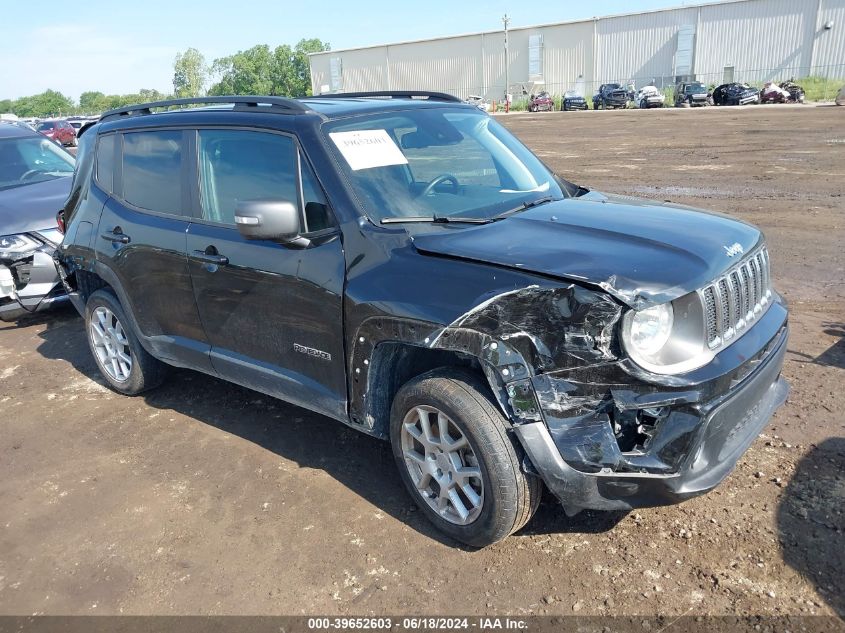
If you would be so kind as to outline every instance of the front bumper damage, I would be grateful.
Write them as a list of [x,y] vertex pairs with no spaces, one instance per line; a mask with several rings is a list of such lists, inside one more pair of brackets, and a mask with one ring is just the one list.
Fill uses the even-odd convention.
[[23,257],[14,261],[8,260],[0,260],[0,280],[5,280],[5,283],[0,283],[0,319],[10,321],[28,313],[37,312],[57,304],[67,301],[67,296],[61,284],[53,258],[55,246],[49,243],[45,243],[37,249]]
[[508,384],[509,403],[515,412],[514,432],[526,451],[529,468],[533,468],[571,514],[583,509],[619,510],[676,503],[704,493],[718,485],[727,476],[788,394],[788,385],[780,376],[788,341],[787,310],[779,297],[753,327],[706,366],[683,376],[656,376],[647,374],[628,361],[608,356],[609,348],[591,363],[539,373]]
[[[573,514],[582,509],[620,510],[677,503],[704,493],[714,488],[730,474],[739,459],[765,426],[775,411],[785,402],[790,387],[780,375],[786,349],[788,333],[785,327],[757,361],[754,371],[725,395],[702,403],[689,404],[696,396],[697,391],[677,392],[660,403],[655,393],[626,403],[622,395],[615,406],[643,407],[625,410],[652,413],[659,408],[667,408],[643,447],[627,455],[621,450],[608,417],[600,415],[586,416],[563,431],[559,420],[547,426],[543,421],[516,426],[515,430],[532,464],[569,513]],[[593,458],[594,473],[576,469],[570,463],[585,469],[584,456]],[[583,423],[586,417],[593,423]]]

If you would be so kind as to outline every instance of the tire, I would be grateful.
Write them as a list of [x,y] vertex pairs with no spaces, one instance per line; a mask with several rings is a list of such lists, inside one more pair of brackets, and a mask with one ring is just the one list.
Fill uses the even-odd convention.
[[[521,471],[522,449],[509,435],[507,422],[491,399],[487,384],[475,374],[465,370],[441,368],[416,377],[403,386],[396,395],[391,409],[390,436],[394,458],[408,492],[432,524],[451,538],[474,547],[482,547],[498,542],[523,527],[530,519],[538,507],[542,491],[542,481]],[[467,476],[461,486],[454,483],[457,469],[473,469],[478,474]],[[448,490],[454,494],[445,495],[439,482],[450,482]],[[465,446],[454,451],[442,447],[463,442]],[[429,432],[424,431],[423,416],[428,418]],[[447,439],[441,441],[444,419]],[[428,482],[422,491],[417,482]],[[454,495],[459,502],[450,501]]]
[[127,318],[119,301],[110,290],[100,289],[91,294],[86,304],[85,313],[85,327],[89,348],[102,375],[113,390],[124,395],[136,395],[159,386],[166,376],[167,365],[152,356],[142,347]]

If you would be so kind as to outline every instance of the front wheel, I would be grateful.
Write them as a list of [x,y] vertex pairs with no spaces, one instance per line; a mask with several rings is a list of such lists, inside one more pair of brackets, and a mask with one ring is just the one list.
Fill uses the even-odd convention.
[[475,374],[461,370],[441,369],[429,372],[413,379],[401,388],[392,405],[390,433],[393,453],[403,482],[416,503],[438,529],[454,539],[472,546],[481,547],[497,542],[523,527],[530,519],[539,504],[542,488],[541,480],[522,471],[521,463],[522,450],[509,433],[505,419],[487,395],[488,387]]

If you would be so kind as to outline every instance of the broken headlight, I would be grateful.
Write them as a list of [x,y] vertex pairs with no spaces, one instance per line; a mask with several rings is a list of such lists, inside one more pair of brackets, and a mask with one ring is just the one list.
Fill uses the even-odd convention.
[[704,309],[697,293],[693,292],[672,302],[658,305],[642,310],[630,310],[624,316],[622,322],[622,339],[624,347],[632,360],[645,370],[659,374],[676,374],[691,371],[708,363],[713,358],[713,353],[706,344]]
[[12,235],[0,236],[0,259],[15,261],[31,255],[40,245],[40,243],[27,235],[20,234]]

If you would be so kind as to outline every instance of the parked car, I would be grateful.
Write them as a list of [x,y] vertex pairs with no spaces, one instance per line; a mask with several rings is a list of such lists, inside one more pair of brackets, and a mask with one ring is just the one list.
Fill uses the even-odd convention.
[[585,98],[580,93],[575,90],[569,90],[564,93],[562,100],[562,110],[566,111],[579,110],[588,110],[588,104]]
[[791,95],[789,91],[780,87],[779,85],[773,82],[766,82],[760,92],[760,103],[788,103],[791,99]]
[[836,106],[837,105],[845,105],[845,86],[843,86],[839,91],[835,99]]
[[535,94],[530,95],[528,107],[529,112],[554,111],[554,101],[551,95],[548,92],[544,91],[535,95]]
[[480,96],[476,95],[470,95],[464,102],[475,106],[485,112],[489,112],[491,108],[491,103],[487,100]]
[[760,94],[759,90],[747,84],[734,82],[718,86],[713,90],[712,97],[714,104],[718,106],[729,105],[746,105],[759,103],[760,98]]
[[703,107],[708,105],[708,91],[705,85],[700,82],[682,82],[676,85],[674,92],[674,105],[677,107]]
[[602,84],[593,96],[593,109],[603,109],[626,108],[629,98],[628,92],[618,83]]
[[792,79],[779,83],[779,87],[789,92],[789,102],[796,103],[803,103],[805,100],[805,91],[802,86],[795,83],[793,79]]
[[454,539],[479,547],[506,537],[530,520],[545,484],[571,514],[582,509],[619,510],[678,502],[706,492],[724,479],[785,398],[789,387],[780,376],[788,335],[786,306],[771,285],[768,250],[761,231],[741,221],[680,206],[597,193],[559,178],[495,119],[447,94],[406,92],[336,94],[297,100],[274,97],[201,97],[210,107],[157,112],[198,98],[131,106],[107,113],[83,134],[77,176],[86,192],[65,206],[66,235],[56,256],[70,298],[84,318],[86,338],[104,380],[118,393],[137,395],[163,382],[168,364],[192,368],[277,397],[390,441],[401,479],[427,518]]
[[67,299],[51,255],[63,237],[56,225],[56,215],[67,199],[74,170],[74,158],[53,142],[30,130],[14,125],[2,124],[0,128],[0,320],[11,321],[27,313],[41,310]]
[[77,146],[77,137],[76,130],[65,120],[52,119],[39,122],[36,128],[37,132],[65,146]]
[[656,108],[662,108],[665,102],[665,95],[654,86],[652,84],[641,88],[635,97],[635,102],[639,108],[643,109]]

